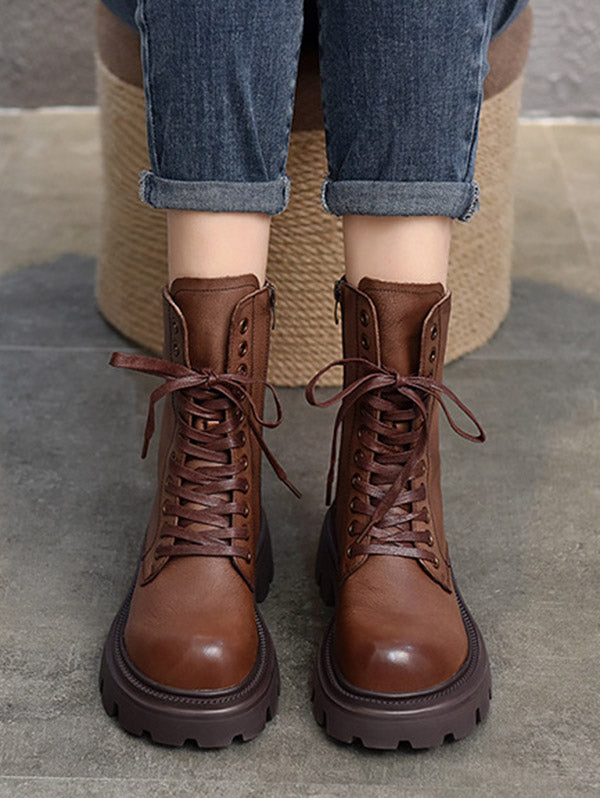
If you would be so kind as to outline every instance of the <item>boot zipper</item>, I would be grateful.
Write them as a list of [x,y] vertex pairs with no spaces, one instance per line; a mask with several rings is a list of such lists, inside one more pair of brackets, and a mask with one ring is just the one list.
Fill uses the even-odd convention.
[[334,318],[336,325],[339,324],[339,319],[338,310],[341,306],[341,299],[342,283],[345,282],[345,278],[343,276],[335,281],[334,288],[334,296],[335,300],[334,311]]
[[272,317],[271,329],[275,329],[276,316],[275,301],[276,301],[275,294],[275,286],[267,280],[265,280],[265,285],[269,291],[269,299],[271,311],[271,319]]

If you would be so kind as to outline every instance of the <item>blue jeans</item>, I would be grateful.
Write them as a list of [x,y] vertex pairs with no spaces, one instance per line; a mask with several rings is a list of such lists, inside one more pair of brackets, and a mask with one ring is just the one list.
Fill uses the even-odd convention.
[[[484,78],[488,72],[487,50],[490,40],[500,34],[527,4],[527,0],[317,0],[319,24],[319,54],[328,168],[321,187],[322,210],[337,216],[348,214],[395,215],[441,215],[467,222],[479,207],[479,187],[473,179]],[[280,213],[288,206],[291,184],[286,168],[303,23],[303,0],[138,0],[134,18],[141,36],[148,139],[151,169],[140,174],[140,198],[154,208]]]

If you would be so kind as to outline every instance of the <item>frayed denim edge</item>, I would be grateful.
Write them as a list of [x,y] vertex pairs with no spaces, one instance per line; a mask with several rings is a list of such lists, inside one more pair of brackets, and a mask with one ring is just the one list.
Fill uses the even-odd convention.
[[459,222],[468,222],[480,208],[480,190],[477,181],[472,181],[472,199],[469,207],[465,213],[460,216],[456,217]]

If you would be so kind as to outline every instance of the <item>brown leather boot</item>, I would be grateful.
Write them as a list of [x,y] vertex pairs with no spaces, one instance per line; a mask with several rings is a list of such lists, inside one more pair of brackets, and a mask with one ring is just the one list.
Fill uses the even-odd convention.
[[178,279],[164,293],[165,359],[114,353],[111,364],[164,377],[165,382],[151,396],[143,457],[154,428],[153,407],[158,398],[165,397],[158,461],[158,485],[133,588],[114,621],[104,649],[100,679],[104,707],[127,730],[137,735],[147,731],[156,742],[177,746],[192,738],[202,747],[226,747],[236,735],[245,740],[255,737],[276,712],[280,685],[276,657],[269,633],[255,605],[266,597],[272,576],[270,537],[260,498],[261,448],[283,481],[290,483],[262,440],[261,426],[275,426],[281,421],[280,405],[275,423],[262,420],[274,287],[260,287],[255,276],[249,275],[216,279]]
[[[324,601],[336,604],[335,616],[321,646],[315,670],[313,714],[330,735],[347,743],[359,738],[366,747],[393,749],[404,741],[416,748],[437,746],[448,735],[464,738],[487,713],[491,691],[489,666],[483,640],[458,591],[453,576],[443,526],[438,439],[438,413],[440,404],[455,431],[468,439],[484,441],[484,432],[468,410],[441,381],[450,311],[450,297],[441,284],[398,284],[363,278],[357,291],[342,278],[335,286],[343,317],[344,364],[344,388],[329,401],[318,403],[313,395],[317,380],[333,363],[317,374],[307,388],[307,401],[322,407],[343,400],[335,425],[328,495],[332,485],[338,427],[342,428],[336,496],[323,522],[316,572]],[[448,414],[446,399],[453,400],[477,426],[477,437],[460,429]]]

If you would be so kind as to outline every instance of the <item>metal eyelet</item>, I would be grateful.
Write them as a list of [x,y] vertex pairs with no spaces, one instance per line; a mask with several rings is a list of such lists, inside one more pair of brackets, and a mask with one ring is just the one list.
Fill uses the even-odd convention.
[[243,517],[246,518],[249,516],[250,512],[248,505],[245,505],[242,512]]
[[369,318],[367,313],[365,310],[361,310],[360,315],[360,321],[362,325],[366,327],[367,326],[369,322]]
[[439,564],[439,559],[436,557],[435,557],[432,563],[433,567],[437,569],[439,568],[440,562]]
[[353,553],[352,548],[350,545],[346,550],[346,554],[348,558],[352,558],[353,557]]
[[347,530],[348,534],[352,535],[354,531],[355,527],[355,522],[353,521],[348,525]]
[[357,449],[354,454],[354,458],[353,458],[355,463],[359,464],[363,457],[363,452],[359,449]]
[[162,507],[161,509],[163,514],[167,514],[167,501],[165,500],[162,505]]
[[352,486],[357,487],[358,487],[358,482],[360,478],[360,475],[358,474],[354,474],[351,480],[351,482]]
[[240,445],[243,446],[246,444],[246,435],[244,431],[242,431],[241,434],[240,441]]
[[356,508],[356,499],[354,498],[350,501],[349,508],[351,512],[355,512]]
[[179,347],[178,347],[177,343],[174,343],[173,346],[173,353],[175,357],[178,357],[180,353]]
[[438,330],[436,325],[434,325],[431,329],[431,339],[434,340],[437,338]]
[[361,340],[361,344],[363,348],[363,349],[368,350],[369,348],[369,343],[367,337],[364,335],[362,335]]
[[247,455],[244,455],[242,459],[242,469],[245,470],[248,466],[248,459]]
[[242,363],[238,366],[237,370],[239,374],[240,373],[246,375],[248,370],[246,364]]
[[434,538],[430,531],[427,543],[427,545],[431,547],[434,543]]
[[252,559],[252,555],[249,551],[246,556],[246,559],[247,563],[251,563]]
[[361,439],[363,434],[363,429],[364,428],[360,427],[357,432],[357,438]]
[[436,350],[434,349],[431,350],[429,357],[429,361],[433,363],[435,361],[436,357]]
[[241,489],[243,493],[248,493],[249,489],[249,484],[248,480],[245,480],[244,485]]
[[239,330],[241,334],[245,334],[247,332],[248,326],[248,320],[249,319],[245,318],[240,322]]
[[177,322],[173,322],[172,325],[172,329],[174,334],[177,335],[179,334],[179,328]]
[[247,352],[248,350],[248,345],[246,341],[242,341],[238,348],[239,355],[243,357]]

